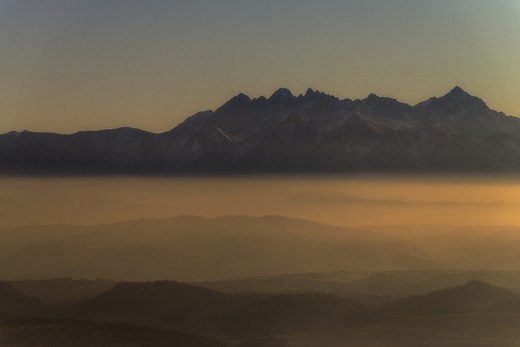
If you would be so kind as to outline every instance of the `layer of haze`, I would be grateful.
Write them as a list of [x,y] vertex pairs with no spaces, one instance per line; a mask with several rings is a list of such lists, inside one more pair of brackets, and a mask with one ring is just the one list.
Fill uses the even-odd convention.
[[36,224],[99,224],[147,218],[160,219],[183,215],[195,215],[211,218],[223,215],[249,215],[253,216],[278,215],[321,222],[328,225],[351,226],[432,225],[445,225],[520,226],[520,182],[518,178],[452,177],[348,177],[315,177],[194,178],[0,178],[0,227]]
[[364,98],[371,92],[413,104],[434,96],[441,96],[456,85],[481,98],[492,108],[510,115],[520,116],[520,44],[520,1],[442,0],[434,1],[412,0],[321,1],[301,0],[273,1],[188,1],[166,0],[141,1],[129,0],[0,0],[0,133],[25,130],[70,133],[78,131],[129,126],[157,132],[167,131],[195,112],[216,108],[241,91],[253,97],[269,95],[280,87],[288,87],[295,94],[303,93],[309,87],[343,98]]

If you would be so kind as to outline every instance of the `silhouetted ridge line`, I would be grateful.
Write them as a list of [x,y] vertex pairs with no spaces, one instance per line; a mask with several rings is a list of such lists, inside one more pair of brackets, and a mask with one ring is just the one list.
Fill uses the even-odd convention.
[[432,292],[425,295],[419,295],[403,298],[381,306],[375,311],[374,316],[380,319],[384,319],[447,314],[461,312],[499,302],[519,300],[520,296],[505,289],[479,281],[473,280],[465,284]]
[[108,291],[92,299],[87,301],[80,306],[79,312],[89,315],[118,314],[126,314],[167,313],[183,310],[207,310],[225,306],[231,303],[234,298],[233,296],[202,287],[174,281],[156,281],[154,282],[124,282],[116,284],[116,286]]
[[371,94],[363,100],[344,100],[310,89],[303,95],[296,97],[287,89],[281,88],[270,96],[253,99],[241,93],[216,110],[197,113],[170,131],[158,134],[130,128],[79,132],[68,136],[49,133],[11,132],[0,135],[0,173],[29,175],[48,174],[97,174],[168,175],[260,173],[292,173],[309,172],[332,173],[368,172],[508,172],[520,170],[520,120],[489,109],[484,101],[465,92],[458,86],[443,96],[431,98],[412,107],[396,100]]

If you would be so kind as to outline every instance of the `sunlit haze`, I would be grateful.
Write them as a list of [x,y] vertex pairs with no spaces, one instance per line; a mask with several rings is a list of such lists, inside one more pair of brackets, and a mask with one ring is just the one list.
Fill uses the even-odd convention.
[[520,226],[520,186],[517,179],[475,177],[471,178],[455,177],[321,177],[289,177],[229,178],[54,178],[3,178],[0,182],[0,227],[34,224],[72,224],[87,225],[117,222],[147,218],[160,219],[183,215],[195,215],[212,218],[224,215],[279,215],[315,221],[329,225],[348,226],[415,225],[451,225]]

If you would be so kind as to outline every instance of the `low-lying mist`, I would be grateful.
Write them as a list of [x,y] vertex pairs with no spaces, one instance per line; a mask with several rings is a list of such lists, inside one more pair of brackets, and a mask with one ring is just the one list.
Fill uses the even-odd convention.
[[148,218],[161,219],[182,215],[195,215],[211,218],[224,215],[249,215],[253,216],[278,215],[315,221],[326,224],[350,227],[357,226],[418,225],[520,225],[520,179],[513,177],[494,178],[477,176],[470,177],[456,176],[295,176],[237,177],[228,178],[161,178],[109,177],[85,178],[0,178],[0,227],[36,224],[63,224],[90,225]]
[[[0,178],[0,319],[0,345],[30,345],[63,341],[92,341],[92,345],[119,341],[137,346],[160,345],[213,346],[263,346],[458,345],[481,341],[497,346],[514,345],[519,341],[520,313],[520,179],[512,177],[354,176],[175,178],[98,177],[94,178]],[[11,320],[15,316],[39,318],[35,320]]]
[[86,278],[104,277],[119,280],[153,280],[172,279],[184,281],[219,280],[294,273],[341,271],[462,270],[486,270],[519,271],[520,265],[520,181],[512,178],[494,179],[483,177],[326,176],[272,177],[188,178],[4,178],[0,179],[0,262],[9,265],[0,269],[0,279],[19,280],[63,277]]

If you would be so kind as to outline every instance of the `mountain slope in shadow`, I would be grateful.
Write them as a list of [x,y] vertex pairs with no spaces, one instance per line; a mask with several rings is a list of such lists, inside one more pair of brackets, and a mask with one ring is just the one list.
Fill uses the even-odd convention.
[[87,315],[91,316],[112,314],[121,315],[135,315],[158,314],[172,313],[178,311],[206,311],[233,305],[236,300],[234,296],[209,289],[184,283],[173,281],[156,281],[154,282],[127,282],[119,283],[113,288],[108,291],[82,303],[75,311],[83,315]]
[[29,297],[16,290],[10,285],[4,282],[0,282],[0,317],[18,317],[37,316],[52,315],[52,310],[47,305],[38,299]]
[[519,295],[505,289],[501,288],[479,281],[470,281],[463,285],[444,289],[432,292],[425,295],[412,296],[396,300],[396,301],[382,305],[374,311],[373,319],[392,319],[417,316],[425,316],[449,314],[474,310],[489,305],[501,302],[514,302],[520,299]]

